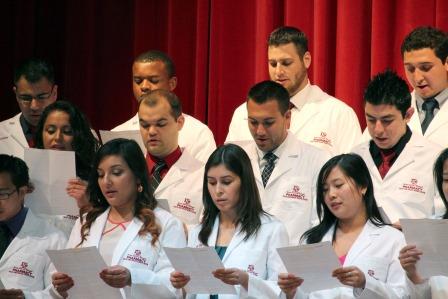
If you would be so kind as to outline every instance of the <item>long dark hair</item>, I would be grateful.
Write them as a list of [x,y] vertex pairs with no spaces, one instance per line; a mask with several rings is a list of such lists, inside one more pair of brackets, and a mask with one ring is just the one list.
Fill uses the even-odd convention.
[[36,147],[42,149],[44,148],[43,141],[43,135],[44,127],[47,117],[54,111],[61,111],[67,113],[69,117],[69,121],[73,132],[73,138],[72,147],[75,153],[76,163],[76,175],[85,180],[87,180],[91,171],[94,157],[100,145],[98,141],[94,136],[90,128],[89,122],[83,113],[71,103],[64,101],[56,101],[45,108],[37,126],[36,137]]
[[337,224],[338,220],[335,216],[329,209],[325,203],[324,194],[324,185],[330,173],[335,167],[339,167],[343,173],[354,181],[357,187],[366,188],[366,192],[363,198],[366,210],[367,217],[374,225],[379,226],[385,225],[380,213],[374,197],[373,186],[372,180],[367,166],[362,158],[355,154],[343,154],[334,157],[325,163],[319,173],[316,186],[317,190],[316,200],[317,212],[320,223],[316,226],[306,231],[301,237],[301,241],[305,241],[310,244],[320,242],[325,235],[333,225]]
[[448,158],[448,149],[444,149],[438,157],[434,165],[434,171],[433,169],[434,177],[438,191],[441,197],[446,209],[446,211],[443,217],[444,219],[448,219],[448,202],[446,197],[443,191],[443,169],[444,163]]
[[[147,166],[144,156],[139,146],[135,141],[126,139],[116,139],[108,142],[100,148],[95,157],[93,165],[93,170],[89,178],[88,188],[88,192],[90,196],[89,200],[91,205],[85,217],[81,216],[81,223],[83,223],[81,230],[81,239],[80,246],[85,240],[89,233],[91,225],[96,219],[100,215],[110,206],[102,193],[98,183],[98,173],[96,170],[103,159],[109,156],[119,156],[126,162],[133,174],[140,183],[141,188],[137,193],[137,197],[134,208],[134,216],[138,218],[144,223],[139,233],[141,235],[150,233],[152,237],[152,244],[154,245],[160,234],[161,230],[159,226],[156,222],[156,218],[153,210],[157,207],[157,202],[150,191]],[[80,213],[82,216],[84,211],[82,208]]]
[[208,189],[208,182],[207,175],[210,168],[224,165],[230,171],[237,175],[241,181],[241,185],[239,195],[239,200],[235,208],[237,213],[236,221],[235,225],[241,224],[241,232],[245,233],[244,241],[248,239],[253,235],[257,233],[261,225],[261,221],[260,216],[265,213],[262,208],[261,202],[257,186],[255,180],[250,160],[244,150],[239,146],[232,144],[226,144],[216,149],[209,158],[205,166],[203,185],[203,196],[204,214],[201,223],[202,226],[199,235],[199,239],[204,245],[208,245],[208,239],[212,231],[215,220],[219,213],[219,209],[215,205]]

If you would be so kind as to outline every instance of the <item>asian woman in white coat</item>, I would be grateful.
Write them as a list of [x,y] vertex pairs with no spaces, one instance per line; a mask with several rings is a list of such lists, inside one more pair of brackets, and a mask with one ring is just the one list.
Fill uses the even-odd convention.
[[[420,257],[424,253],[413,245],[406,245],[400,252],[399,258],[402,266],[405,271],[408,278],[407,281],[408,287],[411,294],[411,299],[415,299],[419,298],[426,299],[444,299],[448,298],[448,277],[444,276],[435,276],[428,279],[423,279],[416,270],[416,265]],[[445,205],[446,211],[442,218],[444,219],[448,219],[448,149],[445,149],[439,156],[436,161],[434,167],[434,176],[437,188]]]
[[[71,103],[63,101],[56,101],[45,108],[36,129],[36,148],[43,149],[66,151],[74,151],[75,155],[76,169],[77,178],[73,178],[67,182],[67,194],[76,200],[78,207],[81,208],[89,204],[87,192],[86,194],[88,177],[92,169],[93,160],[99,147],[99,143],[91,131],[90,126],[84,114]],[[63,231],[69,237],[72,228],[77,218],[77,215],[55,215],[57,216],[45,217],[54,225]]]
[[[172,247],[186,247],[186,242],[183,227],[181,222],[169,213],[157,206],[157,202],[149,191],[148,171],[142,151],[135,141],[124,139],[115,139],[105,144],[98,152],[92,166],[97,170],[91,173],[89,181],[89,190],[91,209],[76,222],[66,248],[96,246],[108,266],[99,275],[104,282],[112,287],[121,288],[123,297],[129,298],[133,295],[131,285],[135,283],[158,284],[164,284],[174,291],[169,282],[169,275],[173,270],[162,248],[163,246]],[[52,283],[56,291],[63,297],[67,297],[69,290],[76,282],[66,274],[57,272],[52,275]]]
[[306,232],[302,237],[302,241],[309,244],[325,241],[331,241],[335,252],[339,258],[341,266],[333,271],[332,275],[342,283],[345,287],[316,291],[308,294],[302,291],[300,285],[304,282],[301,278],[289,273],[280,273],[278,282],[284,298],[407,298],[405,274],[398,260],[398,253],[405,243],[403,234],[394,228],[384,224],[375,201],[372,181],[365,163],[357,154],[344,154],[332,158],[324,165],[319,174],[317,184],[317,211],[320,223]]
[[[263,211],[256,183],[254,178],[250,160],[245,152],[237,145],[227,144],[214,151],[207,162],[204,173],[203,192],[204,215],[200,224],[190,232],[188,240],[188,247],[213,246],[222,261],[225,268],[215,270],[212,275],[227,284],[236,286],[237,295],[195,294],[197,295],[188,294],[187,298],[253,298],[265,298],[265,292],[274,293],[276,298],[280,293],[280,289],[276,285],[277,275],[284,268],[275,248],[288,246],[288,235],[284,226],[281,222]],[[174,287],[180,289],[188,283],[190,278],[185,274],[174,271],[171,275],[171,282]]]

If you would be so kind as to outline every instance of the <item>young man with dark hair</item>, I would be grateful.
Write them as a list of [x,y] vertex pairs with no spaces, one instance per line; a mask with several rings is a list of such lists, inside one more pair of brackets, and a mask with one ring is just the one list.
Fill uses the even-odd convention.
[[440,30],[432,27],[418,27],[408,34],[403,41],[401,48],[401,52],[405,71],[408,82],[415,89],[412,93],[412,106],[416,111],[410,121],[409,125],[412,131],[421,134],[429,140],[445,147],[448,146],[448,70],[448,64],[447,60],[448,52],[448,35]]
[[282,85],[273,81],[263,81],[253,86],[248,93],[247,102],[248,119],[247,125],[253,140],[240,143],[250,157],[256,181],[264,209],[269,213],[275,216],[283,222],[287,229],[291,245],[297,245],[303,232],[311,227],[316,215],[315,210],[315,182],[319,171],[323,164],[330,158],[330,154],[326,151],[300,141],[297,137],[288,130],[291,119],[291,112],[289,106],[289,93]]
[[352,152],[360,155],[365,161],[370,171],[374,185],[375,195],[378,205],[382,207],[387,215],[394,224],[399,225],[398,220],[402,218],[428,218],[437,213],[441,213],[443,209],[443,203],[436,191],[432,176],[432,168],[435,160],[442,148],[438,145],[427,140],[420,135],[411,131],[407,124],[415,111],[411,104],[411,97],[406,82],[393,72],[388,70],[376,75],[369,83],[364,94],[366,123],[371,139],[355,147]]
[[40,298],[39,294],[51,284],[49,269],[50,261],[46,253],[47,249],[61,249],[65,247],[66,239],[63,233],[33,214],[28,208],[24,207],[24,198],[28,190],[29,179],[28,168],[23,160],[13,156],[0,154],[0,278],[6,289],[0,291],[0,298]]
[[[290,132],[305,142],[326,150],[334,155],[350,151],[353,146],[359,142],[361,131],[358,119],[353,109],[341,101],[325,93],[317,86],[311,84],[308,78],[308,70],[311,64],[311,55],[308,49],[308,42],[304,33],[295,27],[280,27],[272,32],[268,41],[268,64],[270,79],[280,84],[287,89],[290,98],[291,114],[291,121]],[[246,104],[242,104],[234,112],[227,137],[225,142],[234,142],[250,140],[250,131],[245,129],[244,124],[247,118]]]
[[[177,78],[174,63],[170,57],[163,52],[153,50],[141,54],[135,58],[132,68],[133,78],[133,91],[135,99],[139,102],[143,95],[157,89],[172,91],[177,87]],[[205,163],[210,155],[216,147],[216,145],[213,134],[207,126],[195,118],[189,115],[184,113],[184,124],[182,129],[179,133],[179,143],[180,147],[185,148],[196,158]],[[133,118],[114,128],[112,131],[138,130],[139,126],[139,119],[137,113]]]
[[161,207],[166,209],[181,220],[188,227],[199,223],[203,207],[202,200],[203,162],[192,156],[188,149],[180,147],[178,141],[180,132],[185,123],[185,119],[181,109],[181,102],[175,94],[167,90],[159,89],[142,95],[138,112],[140,131],[147,153],[146,158],[150,175],[150,184],[156,198],[159,202]]
[[21,112],[15,116],[0,123],[0,152],[23,158],[24,154],[24,148],[34,147],[35,143],[35,134],[36,128],[43,110],[57,99],[57,91],[58,87],[55,83],[55,79],[53,67],[47,62],[43,60],[33,58],[25,61],[17,67],[14,73],[14,83],[13,90]]

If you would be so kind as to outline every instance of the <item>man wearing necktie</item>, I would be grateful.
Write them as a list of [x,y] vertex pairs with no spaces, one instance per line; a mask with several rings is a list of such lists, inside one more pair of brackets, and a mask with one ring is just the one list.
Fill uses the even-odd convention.
[[0,154],[0,278],[5,287],[0,293],[0,298],[34,298],[49,297],[48,291],[51,283],[49,266],[51,262],[45,250],[56,249],[61,249],[65,247],[66,239],[63,233],[51,225],[47,221],[36,216],[28,208],[24,207],[24,198],[28,191],[29,179],[28,168],[24,161],[16,157]]
[[181,148],[178,143],[179,131],[183,128],[184,118],[180,101],[174,93],[167,90],[157,89],[141,96],[138,113],[141,135],[147,150],[146,158],[150,177],[150,185],[160,207],[166,209],[181,220],[185,225],[190,226],[199,223],[203,207],[202,200],[203,162],[193,157],[186,148]]
[[300,141],[289,129],[291,115],[288,92],[281,84],[271,81],[263,81],[253,86],[249,91],[246,104],[248,113],[248,127],[253,140],[239,143],[249,155],[263,206],[264,210],[275,216],[285,224],[290,238],[290,244],[297,245],[303,232],[308,229],[316,218],[315,207],[315,181],[320,168],[329,159],[330,154],[326,151]]
[[378,205],[382,207],[392,223],[399,227],[399,218],[428,218],[438,212],[443,210],[443,203],[435,188],[432,176],[432,168],[435,160],[442,148],[426,139],[419,134],[411,131],[407,124],[415,111],[411,104],[411,96],[405,81],[392,71],[388,70],[376,75],[369,83],[364,93],[366,124],[372,140],[362,143],[354,148],[353,152],[360,155],[364,160],[369,168],[374,186],[374,192]]
[[410,128],[414,132],[420,133],[429,140],[445,147],[448,147],[448,106],[447,102],[448,98],[448,66],[447,62],[448,48],[448,38],[446,33],[432,27],[418,27],[408,34],[403,41],[401,46],[401,50],[406,76],[409,83],[414,89],[412,96],[412,105],[416,110],[409,123]]

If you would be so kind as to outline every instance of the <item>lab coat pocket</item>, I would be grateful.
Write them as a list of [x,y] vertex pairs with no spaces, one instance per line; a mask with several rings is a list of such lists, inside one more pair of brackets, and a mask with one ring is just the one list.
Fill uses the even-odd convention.
[[[311,179],[306,177],[300,176],[294,176],[285,179],[281,181],[277,190],[276,194],[280,199],[279,203],[284,211],[288,211],[296,209],[299,207],[301,211],[305,212],[304,206],[311,206],[312,201],[311,192]],[[297,210],[293,212],[297,213]]]
[[202,209],[202,193],[198,191],[194,190],[193,191],[184,189],[177,189],[173,192],[172,197],[168,200],[169,207],[169,211],[183,222],[188,225],[197,224],[201,215]]
[[31,254],[16,253],[18,254],[12,256],[10,260],[7,263],[8,267],[5,284],[6,286],[10,284],[6,282],[7,281],[14,285],[14,288],[34,290],[43,289],[44,286],[43,281],[43,274],[45,270],[46,261],[48,258],[38,254],[29,255]]
[[266,275],[267,253],[266,251],[250,249],[239,249],[238,252],[238,260],[235,260],[235,267],[247,272],[249,274],[263,279]]
[[386,282],[388,274],[389,265],[389,261],[387,259],[376,257],[370,256],[368,257],[363,257],[363,260],[357,265],[363,272],[367,280],[369,276],[370,277],[376,280],[378,280],[382,282]]

